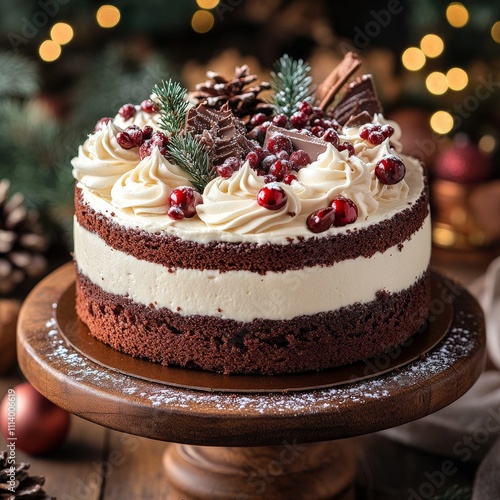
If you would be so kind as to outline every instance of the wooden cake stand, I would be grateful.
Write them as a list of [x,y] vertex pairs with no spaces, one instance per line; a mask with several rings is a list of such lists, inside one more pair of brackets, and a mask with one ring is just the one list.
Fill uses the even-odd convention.
[[[435,273],[428,326],[403,348],[340,371],[330,370],[319,376],[237,377],[209,374],[178,368],[165,368],[143,361],[143,365],[126,364],[131,358],[100,344],[105,351],[101,352],[69,306],[75,277],[73,264],[67,264],[51,274],[31,292],[22,309],[18,329],[18,356],[21,369],[28,380],[43,395],[61,407],[79,416],[109,428],[177,444],[168,447],[164,461],[171,499],[309,499],[354,498],[355,459],[347,443],[340,439],[373,432],[405,423],[432,413],[456,400],[471,387],[483,369],[485,354],[485,333],[482,313],[476,301],[462,288]],[[158,372],[151,374],[146,367],[155,366]]]

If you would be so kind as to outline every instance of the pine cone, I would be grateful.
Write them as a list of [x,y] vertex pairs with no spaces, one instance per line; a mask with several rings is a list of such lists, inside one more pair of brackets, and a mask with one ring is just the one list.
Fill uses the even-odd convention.
[[[55,498],[46,494],[42,487],[46,480],[41,476],[29,476],[27,471],[31,465],[27,463],[9,464],[7,452],[3,451],[0,454],[0,500],[15,500],[19,498],[26,500],[55,500]],[[12,476],[15,476],[14,484],[10,483]]]
[[24,198],[22,194],[16,193],[9,198],[9,191],[10,185],[9,180],[0,180],[0,294],[7,294],[17,285],[21,283],[27,278],[34,278],[42,274],[46,267],[46,260],[42,254],[46,249],[48,241],[37,221],[37,214],[32,211],[28,211],[24,205]]
[[257,75],[249,75],[249,69],[247,65],[236,68],[234,76],[230,81],[218,73],[210,71],[207,72],[208,80],[203,83],[196,85],[196,90],[189,95],[198,100],[198,104],[204,104],[209,107],[219,109],[227,102],[230,109],[237,117],[242,118],[261,112],[269,116],[273,111],[273,106],[263,101],[258,95],[264,90],[268,90],[272,87],[269,82],[261,82],[257,85],[252,85],[257,79]]

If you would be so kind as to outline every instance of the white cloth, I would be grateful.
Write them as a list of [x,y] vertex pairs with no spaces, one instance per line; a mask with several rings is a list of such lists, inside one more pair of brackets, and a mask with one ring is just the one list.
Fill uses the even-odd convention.
[[484,277],[473,283],[469,289],[478,299],[485,312],[488,355],[498,371],[490,370],[483,373],[473,387],[462,397],[447,407],[431,415],[405,425],[384,431],[384,435],[409,445],[448,457],[457,462],[480,461],[473,488],[473,500],[485,500],[500,499],[500,257],[491,263]]

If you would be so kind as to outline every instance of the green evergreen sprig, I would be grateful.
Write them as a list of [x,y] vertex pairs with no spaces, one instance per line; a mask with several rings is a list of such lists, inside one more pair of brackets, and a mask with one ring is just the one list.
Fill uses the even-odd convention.
[[312,99],[312,91],[311,87],[312,81],[310,74],[311,67],[301,59],[295,60],[285,53],[275,64],[275,71],[271,73],[271,85],[274,92],[272,99],[272,103],[275,107],[277,113],[282,113],[290,117],[294,112],[298,110],[298,105],[303,101],[310,102]]
[[166,81],[162,81],[161,85],[156,85],[153,89],[153,93],[157,98],[156,103],[159,109],[160,116],[159,121],[161,128],[165,130],[171,134],[175,134],[179,132],[184,128],[185,124],[186,115],[189,103],[186,99],[187,90],[178,83],[171,80]]
[[169,147],[169,153],[174,163],[187,172],[191,177],[192,184],[201,192],[208,183],[216,176],[216,172],[211,164],[208,152],[195,137],[189,134],[171,136]]

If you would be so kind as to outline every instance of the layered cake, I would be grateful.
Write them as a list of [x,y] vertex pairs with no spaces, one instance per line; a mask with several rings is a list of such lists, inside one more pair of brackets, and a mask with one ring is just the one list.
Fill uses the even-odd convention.
[[328,369],[381,354],[417,333],[427,315],[430,296],[430,226],[427,185],[423,167],[417,160],[401,154],[399,125],[384,118],[370,74],[351,80],[360,63],[356,55],[350,53],[325,81],[313,86],[307,63],[284,56],[278,61],[269,83],[260,82],[242,65],[231,79],[209,71],[208,80],[189,93],[174,81],[161,82],[141,105],[124,104],[115,118],[102,118],[72,161],[76,184],[74,229],[77,315],[94,337],[120,351],[163,364],[232,374],[283,374]]

